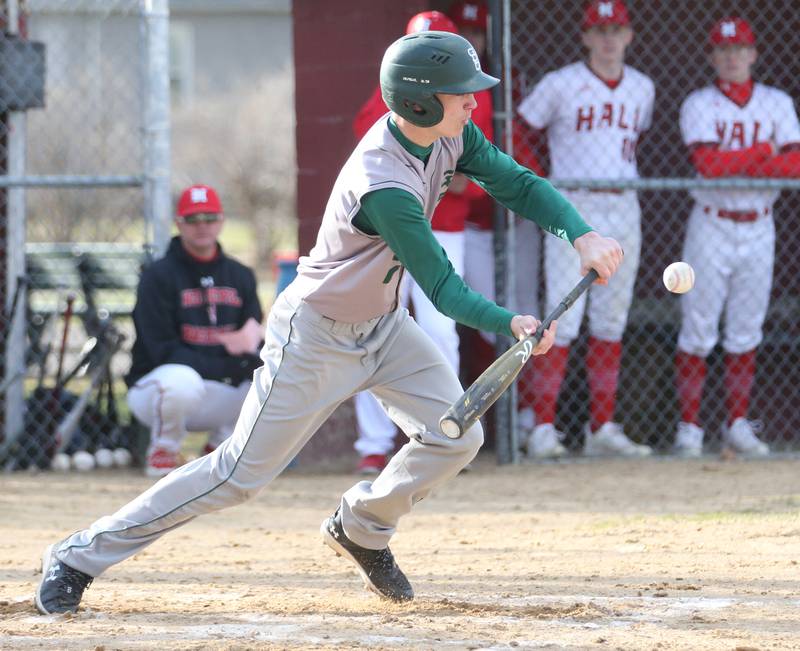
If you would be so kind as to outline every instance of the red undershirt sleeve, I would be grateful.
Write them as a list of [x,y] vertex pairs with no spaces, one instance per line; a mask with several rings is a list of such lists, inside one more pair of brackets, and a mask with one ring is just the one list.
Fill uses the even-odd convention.
[[700,174],[705,177],[711,178],[733,176],[760,176],[759,172],[760,166],[770,159],[773,150],[769,143],[759,143],[746,149],[731,151],[720,151],[716,145],[705,144],[696,146],[692,149],[691,158],[693,164]]

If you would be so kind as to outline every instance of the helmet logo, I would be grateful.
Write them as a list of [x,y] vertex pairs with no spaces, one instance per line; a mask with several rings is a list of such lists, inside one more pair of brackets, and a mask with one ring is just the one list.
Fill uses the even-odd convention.
[[476,71],[480,72],[481,70],[480,60],[474,48],[470,46],[467,50],[468,54],[473,61]]

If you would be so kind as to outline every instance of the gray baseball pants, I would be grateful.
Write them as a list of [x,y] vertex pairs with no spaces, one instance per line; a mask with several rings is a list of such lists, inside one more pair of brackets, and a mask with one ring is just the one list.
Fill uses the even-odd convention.
[[435,344],[403,309],[357,324],[334,321],[317,313],[291,292],[291,286],[277,298],[268,319],[262,357],[265,365],[257,370],[232,436],[213,452],[177,469],[111,516],[102,517],[91,526],[68,537],[58,546],[58,559],[94,577],[143,549],[167,532],[199,515],[232,506],[253,497],[284,469],[331,413],[343,402],[359,391],[370,390],[387,407],[393,419],[410,440],[391,460],[383,472],[372,481],[360,481],[343,495],[341,505],[343,527],[350,540],[371,550],[386,547],[401,517],[435,488],[454,476],[473,459],[483,442],[482,428],[478,423],[460,439],[450,440],[438,432],[438,419],[462,392],[457,376]]

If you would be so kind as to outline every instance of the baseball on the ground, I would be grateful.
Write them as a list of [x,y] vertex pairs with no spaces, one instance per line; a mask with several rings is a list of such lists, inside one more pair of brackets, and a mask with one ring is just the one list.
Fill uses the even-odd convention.
[[674,262],[667,266],[664,271],[662,276],[665,287],[671,292],[680,294],[688,292],[694,286],[695,276],[693,268],[686,262],[681,261]]
[[122,468],[130,466],[132,462],[132,456],[129,450],[125,448],[117,448],[113,450],[113,454],[114,464],[118,467]]
[[98,468],[111,468],[114,463],[114,457],[113,453],[110,449],[104,448],[100,448],[96,450],[94,455],[96,464]]
[[95,467],[95,459],[93,455],[86,451],[78,451],[73,454],[71,460],[72,466],[75,470],[83,472],[91,470]]
[[64,472],[68,471],[70,468],[70,459],[69,455],[62,453],[56,453],[51,462],[51,469],[55,471]]

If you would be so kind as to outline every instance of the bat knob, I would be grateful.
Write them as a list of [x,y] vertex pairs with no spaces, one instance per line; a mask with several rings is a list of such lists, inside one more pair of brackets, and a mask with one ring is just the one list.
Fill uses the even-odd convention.
[[450,439],[458,439],[462,434],[461,428],[457,421],[451,417],[444,416],[440,421],[439,425],[441,433]]

